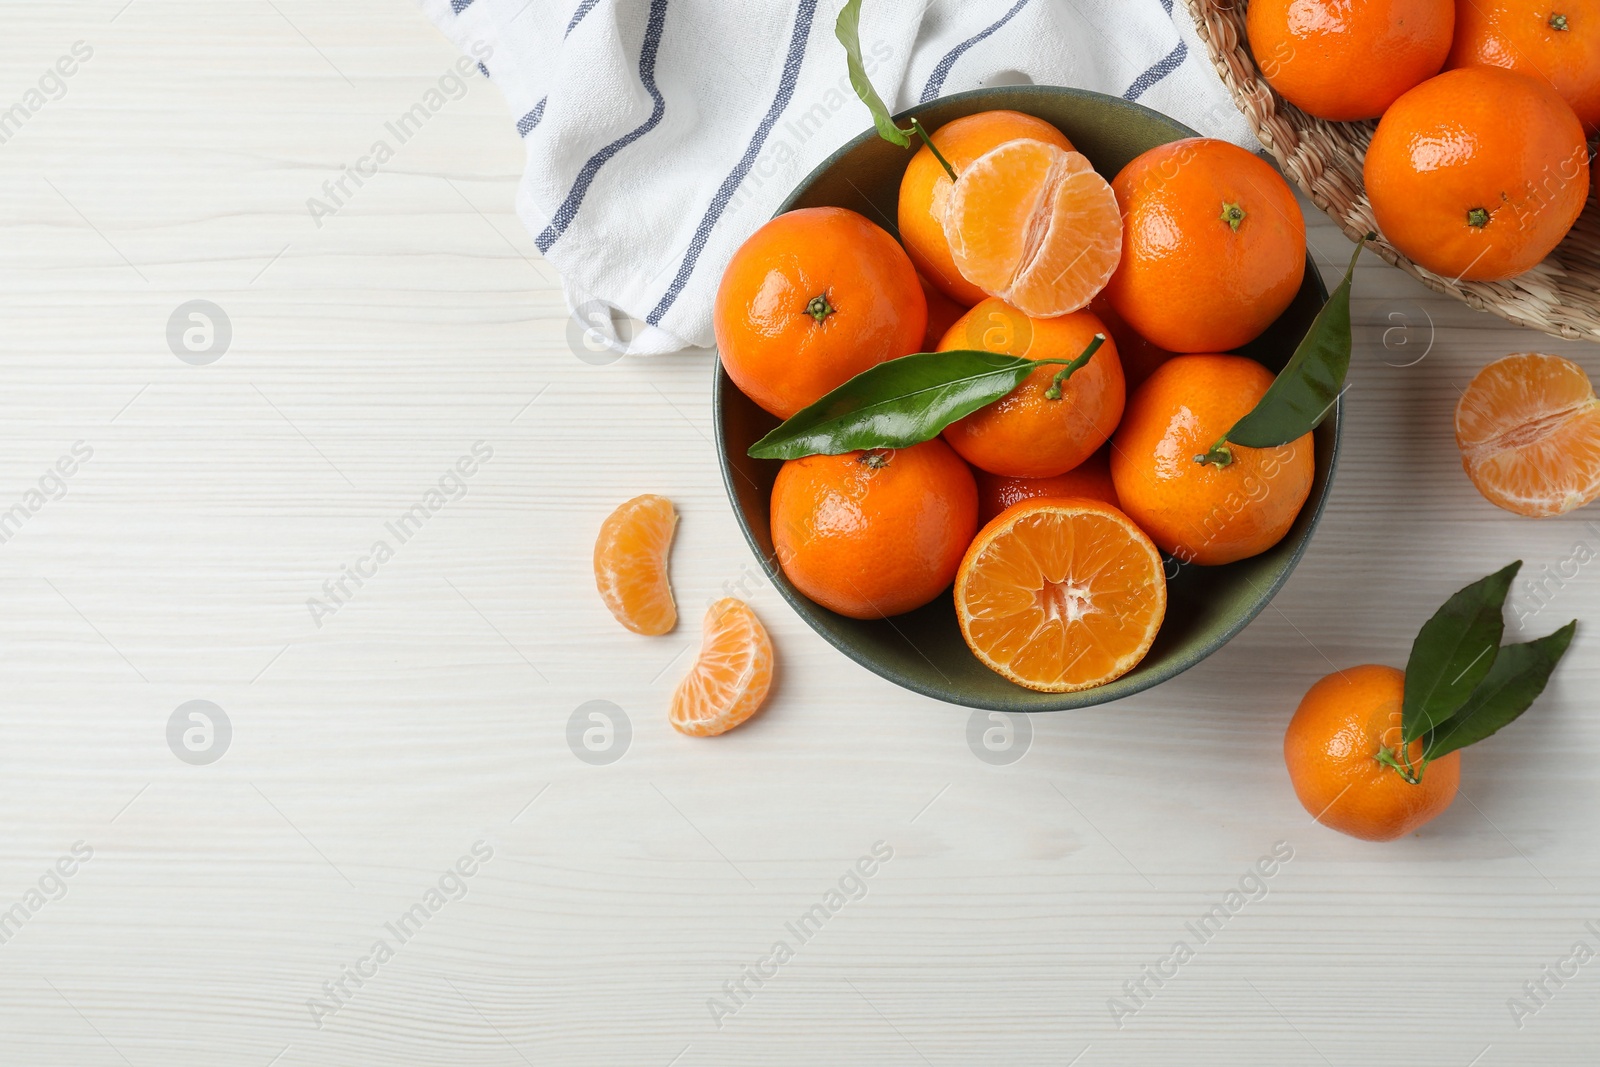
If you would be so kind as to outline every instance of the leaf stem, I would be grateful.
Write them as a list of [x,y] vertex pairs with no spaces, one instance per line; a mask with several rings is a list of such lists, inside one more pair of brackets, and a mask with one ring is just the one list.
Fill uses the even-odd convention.
[[931,136],[916,117],[912,117],[910,129],[904,132],[913,133],[920,137],[943,168],[953,183],[957,181],[958,177],[952,166],[936,146]]
[[1423,773],[1428,763],[1426,757],[1416,764],[1411,761],[1408,750],[1401,757],[1397,757],[1394,751],[1386,747],[1380,747],[1375,759],[1379,762],[1394,769],[1407,783],[1414,785],[1420,784]]
[[[1050,386],[1046,390],[1043,397],[1047,400],[1060,400],[1062,396],[1062,384],[1074,373],[1088,362],[1106,340],[1105,335],[1096,333],[1081,354],[1066,364],[1053,378]],[[1043,362],[1061,362],[1052,360]]]

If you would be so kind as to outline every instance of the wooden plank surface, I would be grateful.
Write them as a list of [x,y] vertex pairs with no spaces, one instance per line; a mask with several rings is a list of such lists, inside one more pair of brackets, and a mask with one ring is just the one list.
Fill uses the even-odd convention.
[[[1483,503],[1461,473],[1450,430],[1457,392],[1488,359],[1522,349],[1560,352],[1600,371],[1591,346],[1556,342],[1438,297],[1370,257],[1359,270],[1349,423],[1329,512],[1305,561],[1270,609],[1218,655],[1164,687],[1109,707],[1034,719],[1024,756],[997,767],[968,747],[969,713],[899,691],[836,654],[787,610],[741,541],[715,469],[706,352],[592,365],[573,351],[559,283],[511,212],[521,148],[495,89],[478,78],[320,227],[305,205],[455,62],[453,51],[408,3],[100,1],[11,7],[0,18],[6,106],[83,40],[93,53],[0,149],[0,511],[42,496],[0,548],[0,645],[6,694],[0,733],[0,905],[41,904],[0,943],[0,1065],[722,1064],[1592,1064],[1600,1055],[1600,963],[1586,963],[1518,1026],[1507,1003],[1582,942],[1600,951],[1598,657],[1587,629],[1534,713],[1464,757],[1464,796],[1420,836],[1379,847],[1313,826],[1292,797],[1279,754],[1283,725],[1306,686],[1338,665],[1403,661],[1412,633],[1447,592],[1515,557],[1535,576],[1600,543],[1596,512],[1532,523]],[[702,604],[729,591],[750,600],[771,628],[782,664],[774,700],[748,727],[711,743],[674,735],[663,706],[691,655]],[[662,640],[621,633],[595,597],[588,563],[596,524],[619,501],[645,490],[670,495],[683,512],[673,574],[686,625]],[[1513,633],[1537,635],[1600,607],[1594,566],[1577,567],[1539,604],[1522,591]],[[202,367],[174,357],[167,321],[190,300],[211,300],[232,324],[228,351]],[[232,737],[215,763],[180,761],[167,741],[174,709],[200,699],[223,709]],[[569,748],[569,719],[591,700],[621,708],[632,737],[620,760],[591,766]],[[1275,847],[1292,855],[1209,937],[1190,930]],[[395,551],[327,612],[307,609],[380,539]],[[1308,205],[1313,251],[1332,277],[1348,258],[1347,242]],[[1181,941],[1194,953],[1140,1001],[1124,991]],[[402,543],[387,526],[440,485],[450,499]],[[789,927],[842,883],[846,903],[802,940]],[[458,483],[450,473],[475,447],[493,453]]]

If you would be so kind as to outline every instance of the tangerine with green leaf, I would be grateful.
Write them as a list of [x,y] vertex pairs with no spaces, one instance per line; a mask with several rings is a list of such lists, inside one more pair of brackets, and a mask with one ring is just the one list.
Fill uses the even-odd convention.
[[1380,758],[1380,752],[1400,753],[1399,761],[1413,766],[1421,762],[1425,745],[1419,738],[1406,747],[1401,744],[1401,712],[1405,674],[1398,669],[1380,665],[1365,665],[1331,673],[1312,686],[1300,703],[1285,733],[1283,751],[1290,779],[1300,803],[1319,823],[1364,840],[1389,841],[1409,833],[1446,811],[1457,793],[1460,775],[1459,751],[1432,762],[1420,782],[1413,784]]
[[[1089,458],[1106,442],[1122,417],[1125,401],[1124,379],[1116,348],[1104,323],[1088,310],[1050,318],[1033,318],[996,298],[988,298],[968,311],[942,338],[938,351],[971,349],[1040,360],[1067,361],[1040,366],[1007,395],[946,426],[943,438],[969,463],[992,474],[1039,479],[1064,474]],[[1080,367],[1071,365],[1088,351],[1089,357]]]
[[1228,445],[1226,462],[1201,462],[1240,419],[1253,410],[1274,382],[1274,375],[1258,362],[1235,355],[1184,355],[1167,361],[1134,393],[1112,442],[1111,473],[1123,510],[1165,551],[1186,564],[1222,565],[1267,551],[1287,534],[1308,497],[1314,475],[1314,444],[1310,433],[1271,449]]
[[1539,696],[1572,641],[1575,621],[1540,639],[1502,646],[1504,603],[1520,563],[1516,562],[1454,593],[1418,632],[1404,671],[1375,663],[1337,671],[1316,682],[1302,699],[1285,732],[1283,750],[1291,783],[1300,802],[1317,822],[1365,840],[1386,841],[1411,833],[1446,810],[1459,789],[1461,749],[1490,736],[1519,717]]

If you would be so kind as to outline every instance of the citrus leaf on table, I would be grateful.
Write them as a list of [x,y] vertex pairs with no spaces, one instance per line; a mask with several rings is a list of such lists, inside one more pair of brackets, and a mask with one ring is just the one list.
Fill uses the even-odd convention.
[[1439,726],[1459,710],[1493,667],[1504,628],[1503,606],[1513,578],[1522,564],[1520,560],[1456,592],[1421,628],[1412,646],[1405,673],[1402,719],[1402,738],[1407,744]]
[[882,363],[859,374],[794,415],[749,448],[748,455],[760,459],[794,459],[816,454],[834,455],[859,449],[905,447],[931,439],[950,423],[1010,393],[1039,365],[1039,361],[978,350],[954,350],[909,355]]
[[910,135],[896,126],[891,113],[873,87],[864,67],[859,37],[859,25],[862,0],[847,0],[836,21],[835,35],[845,50],[849,79],[857,94],[870,110],[877,131],[882,138],[901,147],[909,147]]
[[1256,406],[1229,429],[1224,441],[1245,447],[1266,448],[1285,445],[1312,431],[1322,422],[1342,392],[1351,357],[1350,293],[1354,269],[1366,241],[1376,235],[1369,234],[1359,241],[1343,279],[1321,309],[1293,355]]
[[1499,649],[1491,669],[1457,712],[1433,730],[1426,743],[1425,758],[1431,760],[1484,739],[1520,716],[1542,692],[1553,670],[1570,645],[1576,626],[1576,619],[1548,636],[1530,642],[1508,645]]

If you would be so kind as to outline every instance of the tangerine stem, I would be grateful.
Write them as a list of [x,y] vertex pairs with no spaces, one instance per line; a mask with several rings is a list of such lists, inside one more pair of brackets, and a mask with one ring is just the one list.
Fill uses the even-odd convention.
[[1062,383],[1089,361],[1094,354],[1106,341],[1105,335],[1096,333],[1081,354],[1066,364],[1053,378],[1050,386],[1046,390],[1043,397],[1047,400],[1060,400],[1062,396]]
[[1394,769],[1406,782],[1413,785],[1420,784],[1422,772],[1426,765],[1426,760],[1420,766],[1412,765],[1407,752],[1404,766],[1390,749],[1386,747],[1380,747],[1375,759],[1379,762]]
[[813,317],[816,322],[820,324],[835,311],[824,292],[813,297],[806,305],[805,312]]
[[911,127],[910,132],[920,136],[947,174],[952,182],[957,181],[957,175],[953,168],[934,143],[931,136],[914,116],[911,120]]
[[1234,458],[1225,436],[1220,439],[1204,453],[1196,455],[1194,459],[1197,464],[1211,463],[1220,468],[1225,467],[1233,462]]

